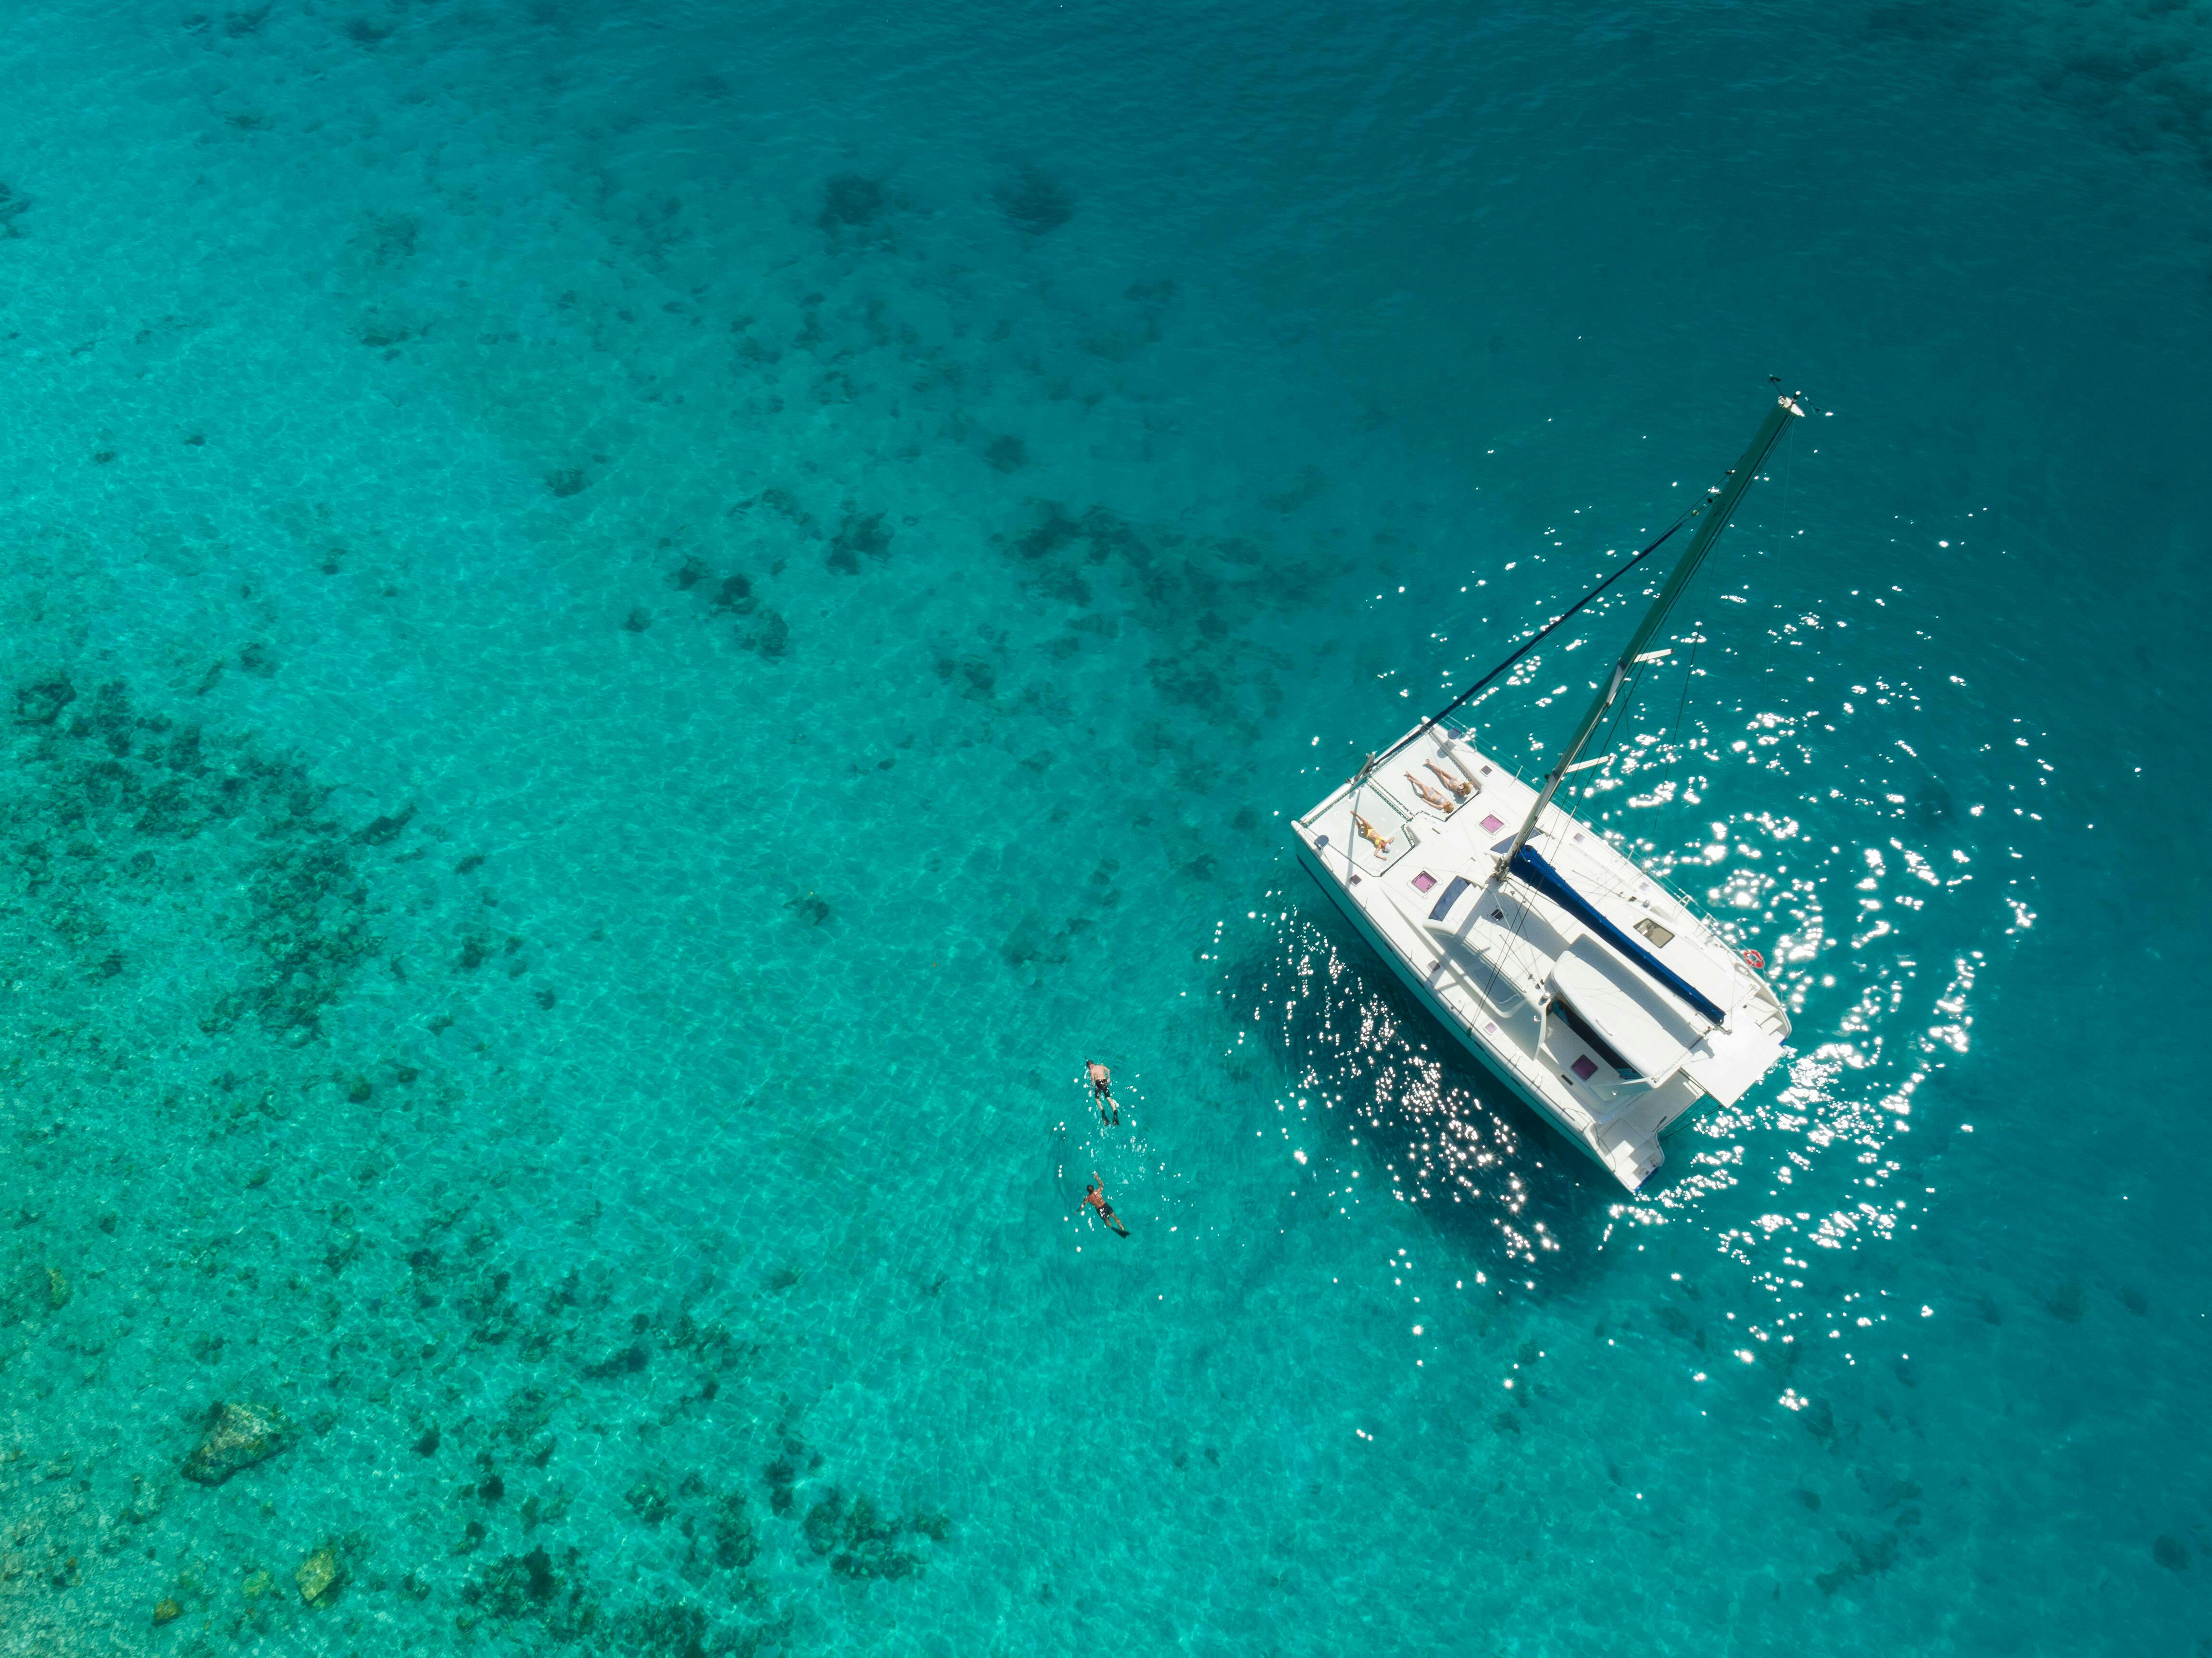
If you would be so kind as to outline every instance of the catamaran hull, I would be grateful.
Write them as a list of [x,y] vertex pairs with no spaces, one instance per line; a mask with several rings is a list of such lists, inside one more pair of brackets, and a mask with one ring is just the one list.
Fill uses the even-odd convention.
[[1379,937],[1370,920],[1356,903],[1351,902],[1334,877],[1319,866],[1311,849],[1301,836],[1292,837],[1301,865],[1370,946],[1420,1004],[1434,1023],[1454,1038],[1455,1045],[1480,1061],[1486,1070],[1560,1138],[1611,1177],[1619,1175],[1583,1137],[1554,1117],[1543,1101],[1499,1066],[1495,1057],[1474,1041],[1443,1008],[1431,987],[1413,974],[1405,958]]
[[[1535,1112],[1632,1193],[1665,1159],[1659,1135],[1701,1099],[1731,1106],[1783,1056],[1791,1023],[1784,1003],[1722,929],[1594,826],[1579,823],[1558,793],[1571,775],[1616,756],[1579,757],[1641,665],[1671,652],[1646,650],[1802,404],[1780,396],[1725,483],[1438,714],[1420,722],[1293,824],[1301,863],[1434,1018]],[[1540,788],[1479,751],[1468,726],[1448,720],[1692,518],[1704,519]],[[1632,750],[1620,774],[1640,767]]]

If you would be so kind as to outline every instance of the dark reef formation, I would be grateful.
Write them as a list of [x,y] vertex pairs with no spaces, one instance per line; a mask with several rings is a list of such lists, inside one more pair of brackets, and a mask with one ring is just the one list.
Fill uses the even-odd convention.
[[891,536],[883,525],[884,514],[848,511],[833,538],[827,562],[830,568],[845,574],[858,574],[862,556],[878,561],[889,556]]
[[[676,591],[707,598],[706,614],[709,618],[728,618],[738,623],[733,634],[738,647],[771,660],[783,658],[791,651],[791,629],[783,614],[763,602],[754,576],[742,570],[715,579],[707,564],[695,556],[687,557],[667,578]],[[633,611],[633,622],[645,613]]]
[[994,188],[994,197],[1009,221],[1020,231],[1032,236],[1041,236],[1065,224],[1073,214],[1073,201],[1063,186],[1052,175],[1032,164],[1024,166]]
[[[445,833],[412,803],[348,817],[306,762],[141,707],[122,684],[57,670],[24,677],[7,695],[14,764],[0,802],[0,927],[22,984],[0,1108],[11,1150],[0,1190],[14,1223],[0,1246],[0,1371],[35,1393],[127,1363],[143,1375],[204,1374],[191,1413],[57,1456],[0,1455],[0,1508],[21,1517],[4,1546],[50,1564],[0,1579],[0,1627],[67,1628],[98,1574],[161,1624],[208,1621],[242,1643],[295,1638],[303,1619],[419,1622],[503,1649],[681,1657],[787,1650],[796,1625],[757,1576],[771,1554],[853,1577],[908,1579],[951,1535],[942,1515],[897,1517],[817,1483],[842,1471],[794,1436],[795,1412],[751,1382],[760,1349],[744,1332],[751,1305],[789,1289],[778,1272],[665,1294],[621,1281],[590,1245],[592,1206],[549,1249],[540,1217],[567,1199],[561,1172],[514,1130],[514,1099],[475,1100],[498,1059],[448,1033],[489,998],[559,1003],[550,987],[511,984],[536,957],[526,932],[485,929],[484,855],[429,855]],[[375,1537],[298,1527],[359,1477],[364,1450],[411,1509],[390,1509]],[[679,570],[705,621],[760,626],[766,609],[752,577]],[[695,1466],[696,1429],[742,1445],[781,1413],[772,1445],[721,1469]],[[213,1570],[200,1557],[225,1523],[258,1526],[245,1568]],[[608,1555],[603,1521],[578,1521],[612,1501],[636,1540]],[[631,1560],[641,1548],[682,1592],[640,1586]],[[88,1503],[94,1482],[129,1480],[126,1502]],[[603,1461],[610,1423],[629,1448],[617,1471]],[[827,901],[800,899],[802,921],[828,922]]]
[[809,1509],[803,1523],[804,1534],[813,1554],[826,1559],[833,1573],[857,1578],[901,1578],[920,1572],[927,1563],[925,1554],[898,1546],[902,1539],[912,1538],[942,1544],[950,1535],[950,1521],[944,1515],[925,1511],[902,1518],[885,1515],[865,1494],[848,1498],[833,1485]]
[[[318,1035],[323,1013],[382,945],[369,928],[365,881],[356,860],[360,851],[387,849],[406,828],[412,809],[351,832],[328,812],[329,794],[296,762],[246,752],[211,754],[198,726],[136,712],[123,684],[110,681],[82,695],[66,673],[19,684],[13,696],[18,762],[36,789],[12,802],[10,820],[23,834],[9,850],[25,894],[57,939],[84,945],[118,933],[130,886],[156,886],[188,844],[243,889],[245,916],[233,939],[242,958],[237,979],[200,1011],[201,1029],[213,1035],[250,1017],[269,1032],[303,1043]],[[100,977],[128,970],[127,951],[86,950]]]
[[891,193],[883,179],[848,173],[834,175],[824,181],[816,224],[823,231],[832,249],[890,244]]

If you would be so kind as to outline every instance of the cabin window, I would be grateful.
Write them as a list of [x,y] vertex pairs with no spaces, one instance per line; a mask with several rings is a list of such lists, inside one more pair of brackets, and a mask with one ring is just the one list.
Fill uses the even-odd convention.
[[[1549,1012],[1568,1028],[1601,1060],[1611,1066],[1625,1079],[1639,1079],[1639,1075],[1564,997],[1555,996],[1549,1005]],[[1575,1069],[1586,1081],[1590,1072],[1582,1071],[1579,1060]]]
[[1466,878],[1455,876],[1446,886],[1443,894],[1429,913],[1429,920],[1442,920],[1446,917],[1459,896],[1468,890],[1471,884]]
[[1425,894],[1432,889],[1436,884],[1435,878],[1425,870],[1418,873],[1413,878],[1412,884],[1416,890]]
[[1642,934],[1656,946],[1663,947],[1676,935],[1653,917],[1645,917],[1634,923],[1634,930]]

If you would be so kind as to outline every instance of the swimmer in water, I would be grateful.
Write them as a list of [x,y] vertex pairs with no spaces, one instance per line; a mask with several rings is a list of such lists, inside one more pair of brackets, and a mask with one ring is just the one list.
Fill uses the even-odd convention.
[[1086,1074],[1094,1090],[1094,1100],[1099,1103],[1103,1124],[1118,1125],[1118,1104],[1113,1101],[1110,1092],[1110,1070],[1102,1063],[1085,1060]]
[[1104,1224],[1124,1238],[1130,1235],[1104,1197],[1095,1172],[1092,1181],[1088,1187],[1085,1201],[1097,1210]]

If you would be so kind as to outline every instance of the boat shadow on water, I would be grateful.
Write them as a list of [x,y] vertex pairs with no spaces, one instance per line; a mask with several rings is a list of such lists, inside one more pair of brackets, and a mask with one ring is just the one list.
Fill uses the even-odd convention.
[[1323,1137],[1316,1174],[1337,1191],[1337,1207],[1351,1199],[1403,1201],[1474,1269],[1501,1280],[1563,1290],[1591,1273],[1623,1194],[1443,1031],[1332,906],[1317,893],[1300,894],[1267,949],[1224,960],[1224,997],[1244,1037],[1231,1066],[1257,1076],[1255,1045],[1280,1066],[1285,1087]]

